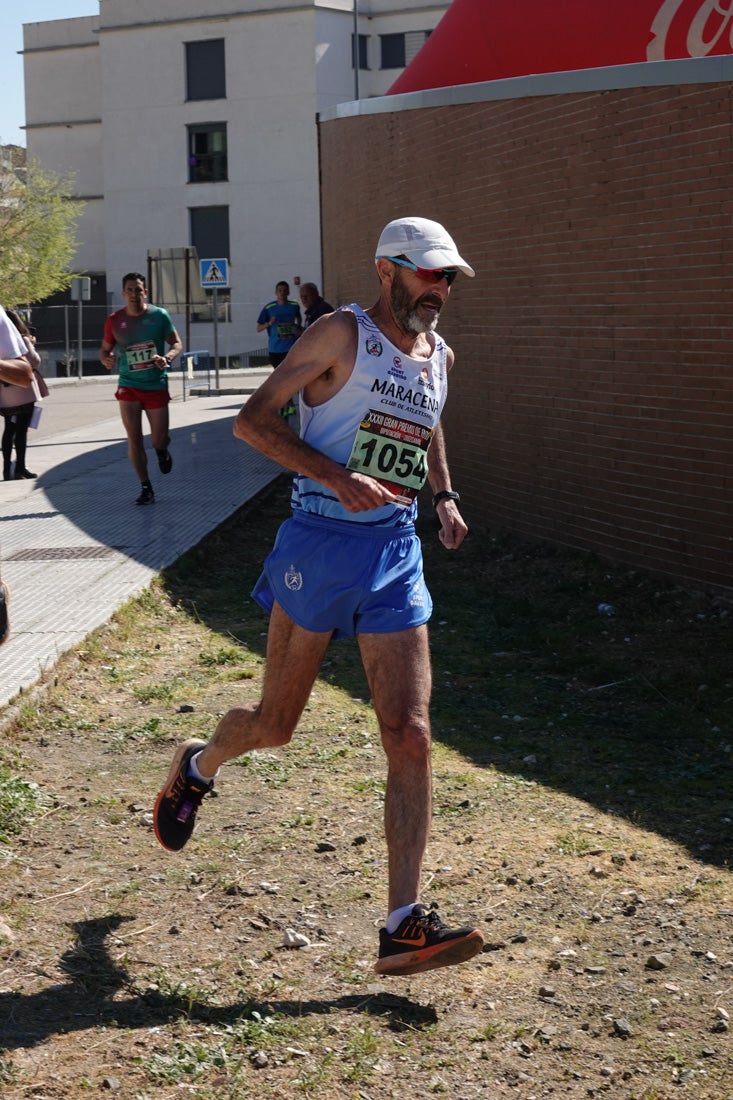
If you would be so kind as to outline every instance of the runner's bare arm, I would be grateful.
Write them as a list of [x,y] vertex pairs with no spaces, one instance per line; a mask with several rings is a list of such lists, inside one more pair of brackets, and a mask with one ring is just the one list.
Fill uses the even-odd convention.
[[179,355],[182,350],[183,345],[179,335],[175,329],[166,337],[168,349],[164,355],[156,354],[153,359],[153,364],[163,370],[170,366],[173,360]]
[[340,312],[323,319],[324,323],[306,330],[281,364],[246,402],[235,420],[234,434],[277,463],[320,482],[337,495],[344,507],[351,512],[371,510],[394,500],[394,495],[370,477],[349,471],[296,436],[280,415],[280,409],[290,401],[295,393],[305,390],[310,404],[319,404],[338,391],[351,374],[356,352],[356,324],[352,313]]
[[[447,459],[444,435],[441,422],[439,423],[432,438],[427,457],[428,480],[433,494],[452,488]],[[441,524],[439,535],[440,540],[447,549],[457,549],[465,539],[468,529],[461,515],[456,500],[444,499],[437,504],[436,512]]]
[[103,341],[100,348],[99,355],[99,361],[106,369],[111,370],[114,368],[115,363],[114,348],[114,344]]

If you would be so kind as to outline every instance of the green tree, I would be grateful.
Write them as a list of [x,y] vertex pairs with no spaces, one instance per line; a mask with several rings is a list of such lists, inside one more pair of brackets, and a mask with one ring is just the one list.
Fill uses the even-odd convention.
[[37,163],[30,163],[25,173],[9,171],[0,174],[0,302],[7,306],[37,302],[69,286],[71,279],[70,267],[76,246],[75,227],[84,204],[72,198],[72,180],[42,169]]

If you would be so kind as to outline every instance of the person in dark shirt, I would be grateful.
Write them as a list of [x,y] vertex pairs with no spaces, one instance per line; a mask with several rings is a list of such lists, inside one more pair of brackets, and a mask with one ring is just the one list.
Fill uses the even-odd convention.
[[316,320],[323,315],[334,311],[332,306],[322,298],[319,292],[316,283],[308,282],[301,286],[300,293],[300,297],[304,312],[304,318],[303,329],[307,328]]
[[[276,298],[264,306],[260,312],[257,322],[257,332],[268,331],[268,348],[270,362],[274,369],[278,367],[303,331],[301,320],[300,306],[296,302],[289,299],[290,287],[284,279],[276,284]],[[296,408],[292,400],[281,409],[281,416],[286,418],[296,414]]]

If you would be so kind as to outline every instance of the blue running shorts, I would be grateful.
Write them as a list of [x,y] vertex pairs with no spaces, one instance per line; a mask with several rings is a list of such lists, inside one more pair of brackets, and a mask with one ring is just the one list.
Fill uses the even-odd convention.
[[263,571],[252,592],[253,598],[269,613],[275,600],[298,626],[313,632],[334,632],[334,638],[350,637],[358,633],[387,633],[401,631],[421,625],[430,619],[433,604],[424,580],[421,544],[412,525],[401,528],[376,527],[296,513],[280,526],[273,549],[264,563]]

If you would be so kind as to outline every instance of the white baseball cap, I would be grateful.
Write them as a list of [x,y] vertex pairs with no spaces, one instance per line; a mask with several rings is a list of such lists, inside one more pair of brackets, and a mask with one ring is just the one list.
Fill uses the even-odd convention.
[[383,230],[378,242],[375,259],[404,256],[417,266],[429,269],[437,269],[445,267],[455,267],[472,278],[476,273],[460,255],[453,240],[442,225],[434,221],[417,217],[404,217],[389,222]]

